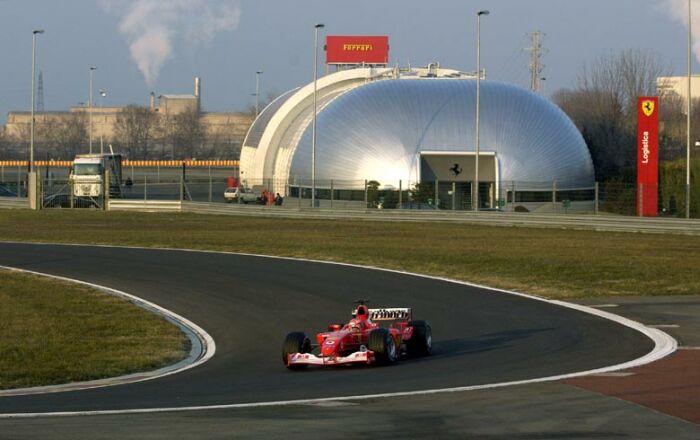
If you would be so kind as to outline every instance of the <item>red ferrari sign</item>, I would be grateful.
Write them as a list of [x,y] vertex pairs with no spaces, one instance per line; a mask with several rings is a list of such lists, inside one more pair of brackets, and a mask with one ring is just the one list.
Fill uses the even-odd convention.
[[638,97],[638,134],[637,157],[637,215],[642,216],[657,216],[658,190],[658,97]]
[[326,64],[388,64],[388,53],[389,49],[388,40],[388,36],[326,36]]

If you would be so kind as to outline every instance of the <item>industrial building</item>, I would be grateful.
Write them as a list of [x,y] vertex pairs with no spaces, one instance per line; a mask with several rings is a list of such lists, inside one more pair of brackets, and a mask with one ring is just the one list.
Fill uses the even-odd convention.
[[[659,77],[656,79],[657,93],[659,96],[668,98],[675,96],[681,99],[684,109],[687,104],[688,94],[688,76],[670,76],[668,77]],[[691,75],[691,98],[694,100],[700,98],[700,76],[696,75]]]
[[[201,112],[201,82],[200,78],[195,78],[193,94],[166,94],[158,95],[151,93],[149,99],[149,107],[152,112],[157,115],[160,123],[165,123],[182,113],[196,110],[199,114],[201,123],[205,137],[212,143],[225,145],[232,152],[238,150],[252,121],[252,114],[242,112]],[[117,121],[124,107],[102,106],[99,102],[90,107],[83,105],[75,106],[66,111],[35,111],[35,119],[37,135],[40,139],[44,129],[67,121],[76,116],[82,116],[86,124],[88,120],[88,116],[92,113],[92,131],[93,139],[97,140],[104,139],[104,143],[111,143],[115,140]],[[4,132],[6,136],[18,139],[29,139],[31,113],[27,111],[13,111],[8,113]]]
[[[419,182],[435,182],[452,183],[452,188],[467,195],[475,178],[476,79],[474,75],[433,65],[420,69],[358,67],[329,74],[317,80],[316,188],[359,189],[369,180],[378,182],[381,188],[410,188]],[[594,187],[594,169],[588,149],[579,131],[565,114],[548,100],[528,90],[497,81],[481,80],[480,141],[478,180],[482,207],[493,207],[499,199],[506,198],[511,187],[548,191],[554,186],[560,191]],[[240,178],[249,185],[261,183],[282,194],[292,196],[311,185],[312,128],[314,83],[284,93],[263,110],[248,132],[241,153]]]

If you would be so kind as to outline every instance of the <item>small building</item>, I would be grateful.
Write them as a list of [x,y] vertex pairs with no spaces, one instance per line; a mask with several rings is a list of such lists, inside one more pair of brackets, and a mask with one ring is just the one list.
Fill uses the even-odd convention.
[[[656,79],[657,93],[659,96],[666,97],[670,97],[675,95],[681,99],[683,103],[684,112],[687,104],[688,88],[688,76],[673,76],[671,77],[659,77]],[[696,99],[700,98],[700,76],[696,75],[691,75],[691,89],[692,99]]]

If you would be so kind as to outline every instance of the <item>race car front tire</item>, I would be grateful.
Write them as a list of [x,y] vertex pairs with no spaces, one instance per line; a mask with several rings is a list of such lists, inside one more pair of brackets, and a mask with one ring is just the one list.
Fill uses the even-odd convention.
[[371,332],[368,339],[368,349],[374,353],[375,358],[378,363],[386,365],[392,364],[396,361],[397,355],[397,348],[393,338],[388,330],[383,328],[378,328]]
[[304,368],[308,365],[288,365],[288,355],[298,353],[308,353],[310,350],[310,341],[303,332],[290,332],[286,337],[283,345],[282,356],[283,363],[290,369],[299,369]]
[[408,323],[409,326],[413,327],[413,332],[411,338],[406,343],[407,352],[409,356],[417,357],[430,355],[432,348],[432,333],[430,325],[426,322],[421,320],[415,320]]

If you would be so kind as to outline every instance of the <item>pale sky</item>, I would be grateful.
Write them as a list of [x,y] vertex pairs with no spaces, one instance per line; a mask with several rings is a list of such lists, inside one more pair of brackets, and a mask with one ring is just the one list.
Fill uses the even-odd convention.
[[[584,64],[627,48],[646,49],[658,54],[671,73],[683,75],[686,71],[687,31],[683,21],[685,0],[353,0],[0,0],[0,122],[4,122],[8,110],[30,110],[32,29],[46,30],[37,40],[37,73],[43,71],[45,110],[62,110],[88,100],[89,65],[97,66],[94,85],[94,104],[99,105],[98,89],[107,89],[106,105],[148,104],[148,94],[192,94],[194,76],[202,77],[204,111],[242,111],[254,103],[255,70],[263,70],[261,94],[279,93],[311,81],[313,73],[313,24],[325,23],[324,35],[389,35],[391,64],[419,66],[435,61],[446,67],[470,71],[476,70],[476,11],[489,8],[491,14],[482,19],[482,62],[489,78],[529,86],[528,55],[523,49],[530,44],[526,33],[537,30],[543,31],[545,94],[574,86]],[[700,18],[700,0],[694,0],[696,15]],[[700,32],[700,20],[693,25]],[[669,10],[676,4],[675,15]]]

